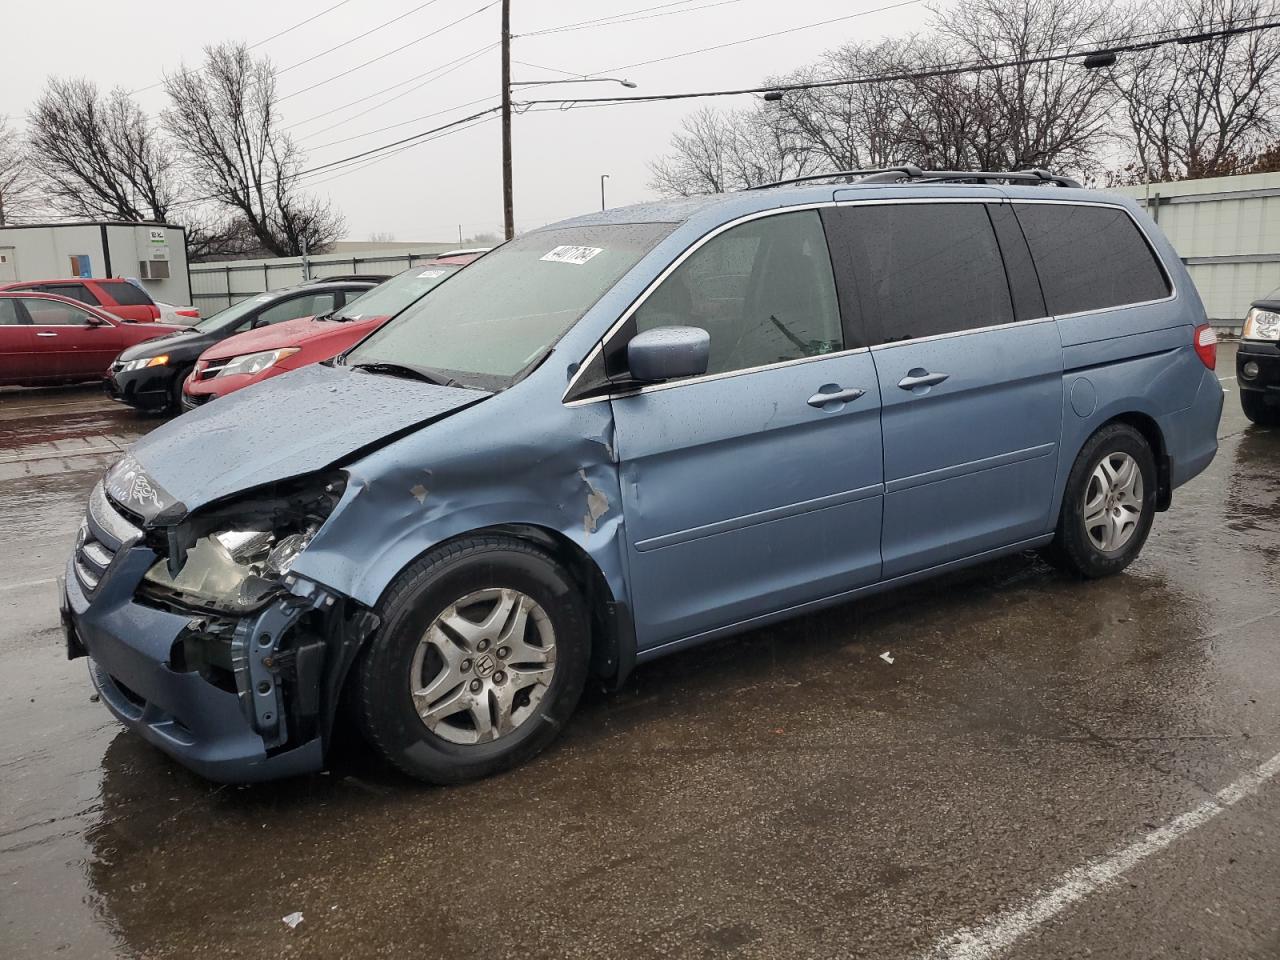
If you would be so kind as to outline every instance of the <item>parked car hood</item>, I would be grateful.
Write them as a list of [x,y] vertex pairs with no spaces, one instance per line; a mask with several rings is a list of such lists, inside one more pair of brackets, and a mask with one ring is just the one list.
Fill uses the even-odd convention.
[[[192,359],[206,347],[218,340],[218,334],[187,330],[178,331],[160,335],[125,349],[119,356],[119,360],[130,360],[156,356],[165,353],[176,354],[183,359]],[[149,328],[153,324],[144,324]],[[138,327],[145,326],[139,323]]]
[[236,335],[220,342],[206,350],[202,356],[203,360],[218,360],[292,346],[297,346],[336,330],[350,328],[354,322],[322,320],[311,317],[304,317],[254,329]]
[[340,463],[357,451],[374,447],[490,396],[482,391],[441,386],[387,375],[315,364],[257,384],[193,410],[154,430],[131,447],[126,457],[107,473],[107,489],[121,505],[150,521],[173,523],[193,510],[241,491],[309,474]]

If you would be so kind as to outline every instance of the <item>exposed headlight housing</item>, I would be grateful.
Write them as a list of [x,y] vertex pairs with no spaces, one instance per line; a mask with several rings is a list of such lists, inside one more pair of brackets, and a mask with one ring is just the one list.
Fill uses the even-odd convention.
[[1280,313],[1255,307],[1249,311],[1243,327],[1242,338],[1247,339],[1273,341],[1280,340]]
[[146,574],[143,587],[181,602],[238,616],[259,608],[281,589],[282,581],[335,506],[345,485],[345,475],[311,479],[292,492],[251,498],[220,508],[215,515],[191,523],[195,528],[181,531],[170,543],[190,543],[178,556],[159,560]]
[[245,375],[253,375],[274,365],[283,359],[299,352],[300,348],[296,347],[289,347],[255,353],[235,357],[219,370],[216,376]]

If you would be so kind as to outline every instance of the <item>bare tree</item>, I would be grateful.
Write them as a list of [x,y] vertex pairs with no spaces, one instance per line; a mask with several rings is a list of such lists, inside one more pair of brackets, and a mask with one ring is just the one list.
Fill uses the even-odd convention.
[[672,137],[670,153],[650,163],[651,188],[665,196],[686,196],[732,190],[803,174],[809,167],[811,148],[801,143],[768,104],[727,114],[706,107],[684,119],[681,130]]
[[[956,153],[947,159],[964,167],[1010,170],[1049,166],[1083,173],[1098,165],[1106,145],[1113,94],[1105,77],[1072,61],[1024,62],[1049,54],[1087,49],[1114,28],[1109,8],[1102,0],[964,0],[945,11],[935,11],[936,46],[930,60],[991,68],[920,80],[915,86],[915,104],[926,105],[938,98],[950,99],[951,115],[931,131],[927,127],[914,137],[915,146],[926,155],[931,133]],[[956,137],[955,123],[961,125],[964,133]]]
[[165,125],[180,148],[190,189],[235,212],[260,247],[277,256],[295,256],[306,250],[317,253],[338,238],[345,226],[342,218],[324,201],[301,193],[297,180],[305,159],[301,151],[280,126],[274,70],[268,58],[254,60],[245,44],[226,44],[205,48],[206,59],[201,71],[185,70],[166,79],[165,86],[171,105],[163,114]]
[[68,216],[136,221],[163,221],[177,196],[172,153],[159,136],[152,122],[129,95],[119,88],[104,98],[90,80],[52,78],[31,112],[28,137],[30,166],[38,173],[41,187],[52,209]]
[[0,115],[0,227],[10,223],[16,215],[20,217],[28,213],[34,203],[35,179],[20,136],[8,126],[8,117]]
[[[1273,31],[1261,31],[1188,44],[1174,44],[1122,57],[1109,74],[1120,98],[1125,140],[1130,151],[1127,178],[1166,180],[1235,174],[1251,169],[1275,137],[1280,123],[1280,37]],[[1236,27],[1273,19],[1280,13],[1276,0],[1175,0],[1169,9],[1169,28],[1189,32]],[[1135,8],[1129,18],[1136,22],[1142,13]]]

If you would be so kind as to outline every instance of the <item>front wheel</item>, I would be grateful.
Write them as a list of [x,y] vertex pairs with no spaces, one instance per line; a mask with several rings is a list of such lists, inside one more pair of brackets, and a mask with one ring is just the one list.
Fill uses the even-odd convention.
[[1114,423],[1101,428],[1085,444],[1076,459],[1068,479],[1055,536],[1047,557],[1061,568],[1084,578],[1098,578],[1120,572],[1136,558],[1147,538],[1154,518],[1157,492],[1157,478],[1154,454],[1141,432],[1125,423]]
[[1265,394],[1255,391],[1241,389],[1240,394],[1241,404],[1245,416],[1252,422],[1259,425],[1270,426],[1280,425],[1280,404],[1274,405],[1267,403]]
[[409,775],[432,783],[455,783],[487,776],[525,761],[551,743],[577,705],[587,674],[590,644],[587,611],[571,578],[547,553],[530,543],[501,535],[463,538],[418,560],[399,577],[378,607],[383,624],[360,660],[354,680],[353,701],[366,739],[392,764]]

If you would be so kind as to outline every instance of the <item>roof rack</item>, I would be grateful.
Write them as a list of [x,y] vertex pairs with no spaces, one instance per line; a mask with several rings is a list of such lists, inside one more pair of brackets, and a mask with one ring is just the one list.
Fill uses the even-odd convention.
[[788,185],[843,178],[851,181],[856,177],[859,183],[953,183],[999,181],[1050,184],[1062,187],[1079,188],[1082,184],[1069,177],[1057,175],[1041,169],[1017,171],[951,171],[925,170],[913,165],[905,165],[885,168],[848,170],[793,178],[752,186],[751,190],[764,189]]

